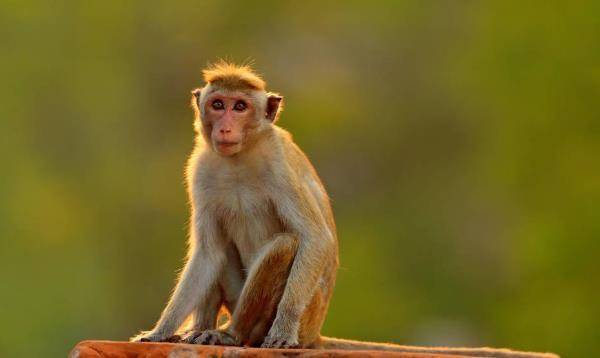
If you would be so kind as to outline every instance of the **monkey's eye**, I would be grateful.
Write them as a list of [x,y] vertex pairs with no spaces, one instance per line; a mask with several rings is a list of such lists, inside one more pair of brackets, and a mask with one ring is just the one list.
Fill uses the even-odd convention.
[[216,99],[218,100],[214,100],[211,105],[213,109],[217,110],[221,110],[224,109],[224,104],[222,100]]
[[239,100],[241,101],[237,101],[234,106],[234,110],[241,112],[245,110],[247,108],[247,104],[243,101]]

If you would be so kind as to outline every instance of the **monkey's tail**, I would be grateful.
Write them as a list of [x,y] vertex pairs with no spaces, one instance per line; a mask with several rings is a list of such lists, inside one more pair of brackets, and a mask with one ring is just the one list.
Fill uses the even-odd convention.
[[408,346],[385,343],[375,343],[325,337],[320,337],[320,348],[325,349],[356,350],[371,350],[416,353],[447,354],[451,355],[477,357],[514,358],[559,358],[558,355],[551,353],[541,353],[513,351],[508,349],[482,348],[463,348],[441,347],[430,347]]

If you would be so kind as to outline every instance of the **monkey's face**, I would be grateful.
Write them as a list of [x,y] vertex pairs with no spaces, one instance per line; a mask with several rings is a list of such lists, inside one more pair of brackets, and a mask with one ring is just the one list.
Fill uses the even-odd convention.
[[258,119],[256,117],[256,108],[251,97],[242,92],[217,91],[209,95],[204,102],[204,115],[202,119],[203,128],[207,136],[210,135],[211,144],[215,151],[224,156],[231,156],[240,152],[243,148],[244,141],[247,136],[248,132],[259,125]]

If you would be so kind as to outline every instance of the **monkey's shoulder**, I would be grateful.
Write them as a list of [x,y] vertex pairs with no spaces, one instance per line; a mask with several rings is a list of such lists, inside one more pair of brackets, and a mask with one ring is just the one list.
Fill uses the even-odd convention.
[[304,173],[305,169],[308,168],[313,169],[312,165],[307,156],[298,144],[294,141],[290,132],[278,126],[274,126],[274,142],[276,149],[277,155],[275,156],[277,160],[288,164],[288,168],[296,169]]

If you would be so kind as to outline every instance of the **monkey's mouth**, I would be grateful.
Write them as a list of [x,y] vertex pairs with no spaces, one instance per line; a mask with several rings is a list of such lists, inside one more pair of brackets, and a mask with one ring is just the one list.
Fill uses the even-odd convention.
[[226,148],[234,146],[238,144],[238,142],[221,141],[216,143],[218,147],[222,147]]
[[222,154],[227,156],[235,154],[238,150],[238,146],[239,142],[221,141],[215,143],[215,147],[216,151]]

